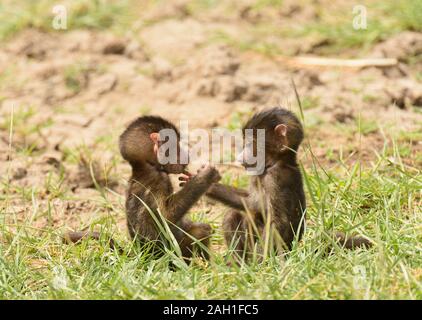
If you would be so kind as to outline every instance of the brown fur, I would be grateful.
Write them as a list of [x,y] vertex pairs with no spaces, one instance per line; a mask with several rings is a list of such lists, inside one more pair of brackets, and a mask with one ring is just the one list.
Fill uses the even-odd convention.
[[[302,126],[297,118],[290,112],[281,108],[275,108],[256,114],[245,124],[244,129],[265,129],[266,144],[265,142],[266,162],[265,171],[259,175],[251,176],[249,191],[242,190],[220,184],[215,184],[208,190],[207,195],[235,209],[225,215],[223,223],[224,235],[227,245],[236,244],[235,250],[242,255],[248,253],[258,237],[266,238],[265,226],[268,219],[274,235],[273,248],[281,248],[277,243],[277,238],[283,241],[278,241],[284,249],[291,250],[294,239],[301,239],[304,228],[306,203],[301,173],[296,158],[296,154],[304,135]],[[348,238],[339,232],[336,237],[340,245],[351,249],[356,247],[365,246],[369,247],[371,243],[363,237]],[[276,128],[280,124],[287,127],[287,132],[283,135],[278,134]]]
[[[204,246],[208,247],[211,228],[208,224],[192,222],[185,216],[188,211],[208,189],[212,183],[219,180],[219,174],[214,168],[209,166],[200,171],[198,175],[188,183],[178,192],[174,194],[170,180],[169,173],[183,173],[186,165],[178,164],[159,165],[153,151],[153,146],[145,135],[154,132],[158,132],[162,129],[174,129],[179,137],[177,129],[170,122],[158,117],[144,117],[136,120],[120,137],[120,148],[122,155],[132,166],[132,176],[129,181],[127,192],[126,205],[127,223],[130,236],[141,241],[156,241],[162,244],[163,238],[149,210],[157,217],[160,213],[168,223],[171,230],[181,249],[183,257],[190,258],[196,250],[204,257],[208,258],[207,252],[194,242],[191,237],[201,242]],[[145,142],[140,145],[139,141]]]
[[[218,171],[209,165],[201,169],[197,175],[184,185],[180,191],[173,193],[173,188],[170,180],[169,173],[184,173],[186,165],[181,163],[161,165],[157,160],[157,156],[154,152],[154,144],[150,138],[150,134],[157,133],[162,129],[173,129],[179,138],[178,130],[173,124],[159,117],[148,116],[139,118],[130,124],[120,137],[120,150],[124,159],[128,161],[132,168],[132,175],[129,181],[126,196],[126,208],[127,224],[130,236],[142,243],[154,241],[158,247],[164,245],[165,240],[151,214],[152,214],[161,222],[160,215],[168,222],[169,227],[180,247],[184,258],[189,259],[196,252],[204,258],[208,258],[208,252],[199,245],[198,241],[207,248],[212,230],[208,224],[190,221],[185,215],[188,211],[208,189],[212,184],[220,179]],[[79,236],[96,238],[94,234],[76,234],[66,237],[73,242],[80,241]]]

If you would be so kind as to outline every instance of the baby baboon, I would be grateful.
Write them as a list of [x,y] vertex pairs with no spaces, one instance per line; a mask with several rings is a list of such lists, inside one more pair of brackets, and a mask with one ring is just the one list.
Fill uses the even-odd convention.
[[[181,164],[181,159],[186,155],[180,145],[180,136],[176,127],[169,122],[159,117],[146,116],[137,119],[127,128],[120,138],[120,150],[123,158],[129,162],[132,168],[132,174],[127,192],[126,207],[128,229],[132,238],[136,237],[142,240],[160,240],[160,233],[148,207],[156,215],[158,210],[169,223],[170,229],[180,246],[183,257],[188,258],[192,256],[193,251],[198,250],[204,258],[208,258],[207,253],[194,243],[190,236],[201,241],[204,245],[208,246],[211,228],[208,224],[193,222],[184,216],[188,211],[208,189],[211,185],[220,179],[220,175],[214,167],[208,166],[203,167],[194,178],[184,185],[180,191],[174,193],[169,177],[170,173],[177,174],[186,173],[186,164]],[[170,143],[177,149],[177,163],[162,164],[161,158],[164,154],[159,150],[163,143]],[[162,129],[171,129],[175,134],[176,140],[164,141],[160,134]]]
[[[240,254],[248,253],[258,237],[265,239],[271,233],[273,246],[281,242],[284,248],[290,250],[295,237],[300,241],[304,228],[306,203],[301,173],[296,158],[297,151],[304,137],[302,125],[294,114],[282,108],[275,108],[255,114],[247,123],[243,129],[244,138],[246,129],[253,129],[253,141],[245,141],[245,146],[238,158],[246,168],[250,167],[251,159],[256,152],[265,152],[265,168],[262,174],[252,176],[249,191],[242,190],[220,184],[214,184],[205,194],[235,209],[225,215],[223,223],[224,236],[228,246],[235,245],[235,250]],[[366,239],[361,237],[346,238],[342,233],[338,233],[336,237],[340,244],[348,248],[352,248],[360,246],[370,246],[370,242]],[[265,150],[257,150],[257,129],[265,129]],[[277,237],[283,241],[277,241]]]
[[[162,223],[159,213],[166,220],[173,235],[180,247],[182,256],[187,259],[191,258],[194,252],[198,252],[203,258],[208,258],[208,254],[203,247],[208,247],[211,228],[208,224],[190,221],[185,215],[188,211],[208,189],[211,185],[221,179],[218,171],[213,167],[208,165],[201,168],[196,176],[186,183],[180,191],[174,193],[169,174],[187,173],[186,166],[181,159],[188,157],[180,145],[180,133],[174,125],[161,117],[151,116],[145,116],[137,119],[130,124],[120,137],[120,151],[124,159],[128,161],[132,168],[132,172],[127,191],[126,206],[127,224],[130,236],[144,243],[154,241],[161,245],[164,237],[157,223]],[[169,150],[177,150],[177,156],[174,163],[163,164],[163,157],[168,156],[160,147],[166,144]],[[169,138],[164,142],[163,130],[170,130],[173,134],[174,139]],[[193,239],[201,242],[203,246],[196,243]],[[71,240],[77,243],[80,239]]]

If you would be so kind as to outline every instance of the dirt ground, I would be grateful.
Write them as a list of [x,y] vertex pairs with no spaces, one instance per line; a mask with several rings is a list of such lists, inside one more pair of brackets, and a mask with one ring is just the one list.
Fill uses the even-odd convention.
[[[234,127],[252,112],[274,105],[281,105],[299,114],[292,86],[293,78],[303,103],[307,138],[315,156],[325,168],[335,170],[341,157],[348,164],[360,160],[369,167],[385,147],[395,141],[400,149],[403,163],[417,167],[422,164],[422,142],[419,137],[422,130],[422,102],[421,63],[410,63],[411,58],[422,55],[422,33],[406,31],[393,36],[373,46],[367,56],[397,58],[400,63],[395,67],[354,69],[310,67],[287,64],[280,59],[209,40],[215,32],[223,29],[234,37],[257,20],[268,18],[272,14],[282,15],[285,25],[318,18],[309,8],[283,7],[283,11],[255,14],[246,7],[239,7],[237,16],[225,18],[215,11],[198,17],[187,15],[181,2],[145,13],[158,21],[144,28],[137,34],[119,36],[107,31],[80,30],[65,32],[45,32],[34,29],[26,29],[0,46],[0,172],[4,185],[5,204],[11,213],[23,212],[22,219],[27,219],[35,206],[46,216],[35,218],[37,227],[53,224],[59,228],[84,228],[105,216],[111,216],[124,229],[123,196],[129,169],[118,154],[117,141],[120,131],[135,117],[145,114],[161,115],[173,121],[188,120],[191,128]],[[318,53],[318,43],[313,39],[284,40],[274,39],[275,45],[286,46],[297,55],[310,55]],[[106,196],[95,188],[96,183],[107,186]],[[302,152],[300,157],[307,169],[311,160]],[[354,50],[341,55],[354,58]],[[91,178],[90,163],[96,182]]]

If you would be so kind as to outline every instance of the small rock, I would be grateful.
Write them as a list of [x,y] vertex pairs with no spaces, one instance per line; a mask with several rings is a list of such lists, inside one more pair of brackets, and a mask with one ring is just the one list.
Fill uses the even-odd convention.
[[403,79],[399,81],[395,81],[388,86],[385,90],[386,94],[391,98],[391,102],[399,107],[399,108],[404,109],[410,106],[422,107],[422,84],[420,84],[408,79]]
[[218,98],[225,102],[231,102],[236,101],[241,99],[243,95],[247,92],[248,88],[246,81],[239,80],[229,76],[222,76],[218,78],[216,89],[217,90],[216,94]]
[[124,54],[126,46],[126,45],[123,41],[119,40],[114,40],[104,45],[102,52],[104,54],[113,54],[120,55]]
[[405,31],[398,34],[375,46],[373,51],[372,56],[377,57],[395,58],[401,61],[408,59],[410,57],[422,54],[422,33],[418,32]]
[[13,178],[15,180],[19,180],[23,178],[27,175],[27,170],[24,168],[17,168],[13,173],[12,179]]
[[275,80],[272,77],[260,76],[250,80],[249,87],[244,97],[244,100],[252,102],[257,102],[262,103],[266,101],[269,97],[273,91],[277,89]]
[[338,111],[333,114],[333,119],[334,117],[335,121],[342,123],[350,122],[354,120],[355,118],[352,112],[342,111]]
[[149,59],[148,55],[146,53],[142,48],[138,42],[132,41],[127,45],[125,50],[125,54],[128,58],[141,61],[148,61]]
[[259,11],[255,10],[254,9],[252,5],[247,5],[244,7],[240,9],[239,16],[240,18],[251,23],[255,23],[259,22],[262,18],[262,14]]
[[95,95],[96,94],[100,95],[113,90],[115,87],[117,83],[117,76],[114,74],[105,74],[98,77],[91,79],[89,86]]
[[166,60],[159,58],[154,58],[152,61],[153,75],[154,79],[158,81],[159,80],[168,80],[172,78],[172,65]]
[[239,68],[240,63],[233,55],[231,51],[224,47],[220,47],[215,50],[211,49],[210,51],[206,52],[199,67],[202,67],[202,72],[205,77],[209,76],[222,75],[234,75]]
[[50,165],[56,168],[59,168],[61,164],[60,157],[60,153],[58,152],[53,152],[49,153],[46,153],[42,158],[42,163],[45,163]]

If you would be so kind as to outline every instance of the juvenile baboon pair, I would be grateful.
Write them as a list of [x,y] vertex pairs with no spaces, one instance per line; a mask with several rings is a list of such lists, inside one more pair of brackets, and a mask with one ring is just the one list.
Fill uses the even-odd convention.
[[[132,175],[129,181],[126,198],[127,225],[131,237],[143,241],[162,243],[163,231],[157,224],[165,218],[170,230],[180,247],[182,256],[186,259],[190,259],[195,252],[207,259],[211,227],[204,223],[193,222],[186,217],[188,210],[198,201],[201,196],[206,195],[232,208],[225,216],[223,222],[224,237],[227,245],[235,248],[234,252],[237,257],[248,257],[259,240],[268,243],[270,248],[290,250],[294,239],[300,240],[304,229],[306,203],[301,174],[296,158],[297,151],[304,137],[302,125],[295,115],[289,111],[277,107],[253,115],[243,128],[244,137],[247,129],[252,129],[252,139],[246,140],[239,159],[246,168],[251,165],[251,159],[257,151],[257,129],[265,129],[265,151],[265,168],[262,173],[251,177],[249,190],[243,190],[218,183],[220,176],[217,170],[209,165],[204,166],[194,175],[188,172],[181,160],[185,152],[180,145],[180,133],[174,125],[161,117],[149,116],[140,117],[130,124],[120,137],[120,150],[123,157],[132,166]],[[161,164],[163,155],[160,148],[165,142],[159,132],[164,129],[170,129],[176,132],[178,157],[175,164]],[[358,237],[347,238],[341,233],[336,235],[338,243],[349,249],[361,246],[370,246],[370,242],[364,238]],[[182,189],[174,194],[169,174],[182,174],[181,179]],[[98,238],[98,234],[82,233],[68,233],[67,238],[74,243],[85,237]]]

